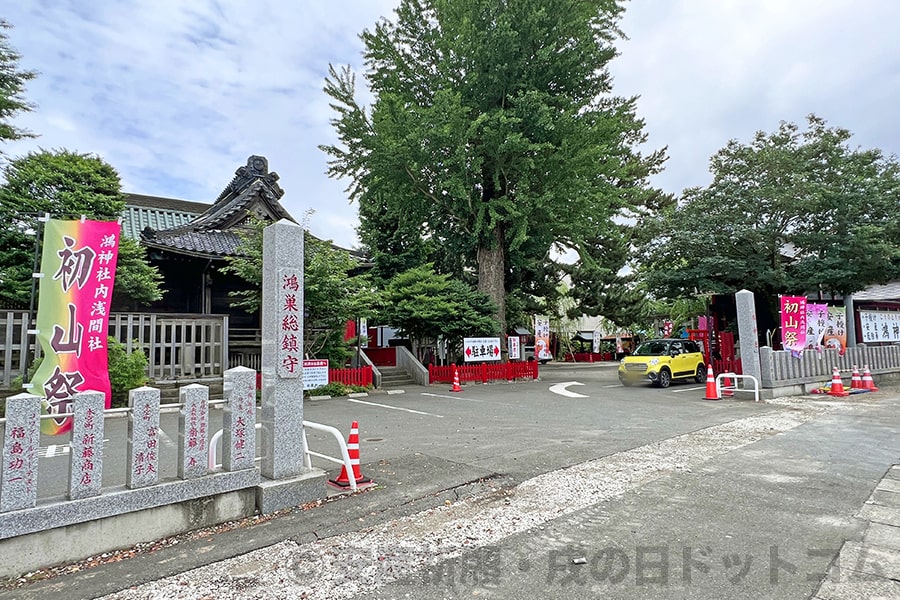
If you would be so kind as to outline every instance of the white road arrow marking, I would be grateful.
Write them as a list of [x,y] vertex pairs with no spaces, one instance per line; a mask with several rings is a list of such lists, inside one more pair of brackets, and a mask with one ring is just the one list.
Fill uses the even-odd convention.
[[568,386],[577,385],[585,385],[582,383],[574,381],[570,382],[564,382],[550,386],[549,391],[563,396],[577,398],[587,398],[588,396],[573,392],[566,389]]

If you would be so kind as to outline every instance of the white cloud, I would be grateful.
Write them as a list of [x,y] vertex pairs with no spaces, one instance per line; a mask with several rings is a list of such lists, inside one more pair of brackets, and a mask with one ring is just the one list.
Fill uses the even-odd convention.
[[[282,203],[298,219],[312,207],[311,231],[342,245],[354,245],[357,208],[346,200],[346,183],[325,178],[326,158],[316,147],[334,140],[327,98],[321,90],[329,63],[353,65],[362,87],[360,33],[382,16],[390,16],[399,0],[344,0],[332,3],[273,0],[245,3],[210,0],[133,0],[129,2],[60,0],[7,3],[2,16],[11,23],[10,40],[23,56],[22,66],[42,73],[28,85],[27,98],[39,107],[15,123],[42,135],[36,140],[5,145],[4,151],[14,156],[41,147],[97,153],[120,171],[126,191],[212,202],[251,153],[265,155],[286,193]],[[668,170],[654,181],[671,193],[708,182],[707,159],[731,138],[746,140],[757,130],[773,131],[781,120],[800,122],[811,112],[856,134],[852,143],[896,153],[900,148],[900,120],[893,118],[900,101],[900,38],[894,30],[900,19],[900,1],[866,0],[852,4],[841,0],[631,0],[621,27],[631,40],[618,43],[622,55],[612,63],[617,95],[640,95],[638,115],[646,119],[651,148],[669,146]]]
[[638,114],[646,119],[651,148],[668,146],[670,159],[665,172],[654,181],[667,191],[677,193],[689,186],[706,185],[710,180],[707,168],[709,158],[732,138],[747,142],[756,130],[774,131],[783,119],[801,124],[810,112],[827,120],[830,125],[847,128],[855,135],[850,144],[879,148],[889,154],[900,153],[900,123],[891,115],[900,101],[900,40],[893,25],[900,21],[900,4],[891,0],[867,0],[853,4],[836,0],[754,0],[679,0],[662,3],[652,0],[631,0],[621,27],[631,40],[618,45],[621,55],[612,65],[618,94],[639,95]]

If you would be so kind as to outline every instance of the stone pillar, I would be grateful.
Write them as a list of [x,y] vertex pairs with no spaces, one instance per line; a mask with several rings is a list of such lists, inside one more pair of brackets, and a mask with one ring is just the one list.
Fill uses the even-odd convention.
[[224,377],[225,397],[222,444],[223,456],[222,464],[225,471],[232,471],[253,468],[256,454],[256,371],[240,366],[225,371]]
[[760,387],[765,388],[775,388],[773,349],[768,346],[762,346],[759,350],[761,376]]
[[844,297],[844,302],[846,318],[846,327],[847,347],[852,348],[857,347],[857,340],[854,307],[854,300],[852,294],[849,294]]
[[69,480],[68,497],[73,500],[91,497],[100,495],[102,487],[105,393],[97,391],[87,391],[74,394],[72,408],[74,414],[70,449]]
[[160,390],[147,386],[129,390],[129,406],[128,425],[126,486],[131,489],[154,485],[159,480],[159,454]]
[[38,455],[40,436],[41,397],[23,393],[6,398],[5,419],[6,417],[2,462],[0,469],[0,512],[4,512],[35,507],[37,497]]
[[257,507],[263,514],[309,502],[324,499],[326,495],[324,470],[304,467],[303,395],[302,363],[303,359],[303,228],[289,221],[282,220],[267,227],[263,236],[262,319],[262,451],[261,480],[257,490]]
[[183,479],[190,479],[205,476],[208,471],[208,409],[209,387],[197,384],[190,384],[179,389],[181,407],[179,417],[178,450],[178,456],[177,475]]
[[761,367],[759,353],[759,346],[758,329],[753,292],[742,290],[735,294],[739,336],[741,346],[741,362],[743,374],[752,376],[761,382]]
[[298,225],[285,219],[264,228],[263,238],[262,315],[262,411],[263,441],[262,476],[272,480],[292,477],[303,473],[303,386],[302,375],[304,230]]

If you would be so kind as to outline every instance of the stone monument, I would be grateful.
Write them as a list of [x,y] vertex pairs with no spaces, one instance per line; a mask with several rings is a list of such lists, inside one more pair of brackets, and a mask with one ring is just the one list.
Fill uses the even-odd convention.
[[741,290],[735,294],[739,337],[740,341],[742,371],[744,375],[754,376],[761,385],[761,364],[759,354],[759,346],[758,329],[754,298],[754,294],[747,290]]
[[68,495],[70,499],[81,499],[100,495],[102,487],[105,393],[97,391],[87,391],[74,394],[72,408],[74,414],[70,452],[69,487]]
[[304,232],[301,226],[286,220],[281,220],[265,228],[263,234],[262,320],[262,460],[261,473],[264,478],[258,489],[257,502],[261,512],[266,513],[326,497],[324,472],[317,469],[307,469],[304,465],[303,395],[302,365],[303,361],[303,320]]

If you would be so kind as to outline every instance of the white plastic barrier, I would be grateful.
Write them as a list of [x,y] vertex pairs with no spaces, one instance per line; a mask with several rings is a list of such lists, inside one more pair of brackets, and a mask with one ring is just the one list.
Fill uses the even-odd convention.
[[[347,444],[339,430],[333,427],[304,420],[304,464],[307,468],[311,468],[311,456],[315,456],[321,459],[343,465],[349,475],[349,484],[351,491],[356,491],[357,487],[349,454]],[[333,457],[309,450],[309,446],[306,437],[306,428],[313,429],[332,434],[338,443],[341,458]],[[208,464],[210,471],[222,466],[217,461],[218,447],[223,434],[221,429],[210,438],[208,456]],[[257,422],[256,429],[260,429],[263,425]]]
[[[752,391],[756,402],[760,402],[759,392],[760,388],[759,381],[754,377],[750,375],[739,375],[735,373],[720,373],[715,379],[717,395],[719,398],[723,397],[723,392],[731,392],[730,396],[735,392],[748,392]],[[753,383],[753,389],[751,390],[746,388],[746,383],[743,388],[737,386],[738,380],[751,380]],[[722,386],[722,380],[727,378],[734,381],[729,385]]]

